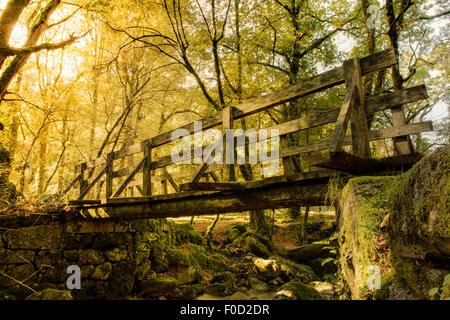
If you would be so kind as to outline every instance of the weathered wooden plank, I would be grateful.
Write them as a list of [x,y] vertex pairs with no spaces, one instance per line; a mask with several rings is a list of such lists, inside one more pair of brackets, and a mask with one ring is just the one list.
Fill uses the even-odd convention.
[[116,160],[129,156],[139,153],[143,152],[146,144],[151,142],[151,139],[147,139],[139,143],[128,146],[120,150],[113,153],[113,156],[115,160]]
[[134,178],[137,173],[141,171],[144,166],[144,165],[147,160],[146,158],[143,158],[135,168],[129,175],[122,184],[117,190],[114,194],[113,197],[118,197],[125,189]]
[[83,193],[85,188],[85,174],[87,166],[87,164],[86,163],[82,163],[80,168],[79,181],[79,195],[80,197]]
[[400,136],[405,135],[417,134],[422,132],[433,131],[432,121],[424,121],[426,122],[413,123],[401,126],[390,127],[378,130],[371,130],[369,134],[369,138],[371,141],[378,140],[393,138]]
[[137,185],[135,186],[141,195],[142,196],[144,196],[144,192],[141,186],[139,185]]
[[195,183],[189,183],[181,184],[180,186],[180,190],[183,191],[227,191],[240,190],[244,189],[244,187],[241,183],[235,182],[199,182]]
[[114,204],[110,198],[110,203],[102,205],[91,205],[92,208],[105,206],[108,218],[126,220],[171,217],[207,215],[232,212],[238,212],[256,209],[271,209],[300,206],[313,205],[323,205],[326,193],[328,192],[327,181],[322,181],[319,183],[311,183],[307,184],[299,183],[292,183],[282,186],[277,185],[273,188],[249,189],[244,191],[240,190],[233,192],[225,193],[221,192],[215,193],[201,193],[189,192],[164,196],[159,198],[159,200],[145,200],[141,199],[140,202],[133,201],[132,204],[120,198]]
[[[322,205],[327,191],[327,183],[320,184],[300,185],[278,187],[274,189],[269,188],[261,190],[256,189],[252,189],[247,192],[237,192],[227,196],[222,194],[189,199],[182,201],[173,201],[155,202],[138,206],[134,206],[133,212],[134,218],[157,217],[155,216],[167,217],[194,216],[234,212],[239,212],[260,209],[271,209],[311,205]],[[125,207],[120,207],[107,208],[107,210],[111,218],[119,218],[126,215]]]
[[[372,141],[387,139],[398,136],[416,134],[433,130],[432,121],[425,121],[427,122],[415,123],[406,125],[398,127],[391,127],[378,130],[373,130],[369,131],[369,140]],[[280,157],[286,157],[303,153],[313,152],[325,150],[329,147],[330,141],[326,140],[327,141],[319,141],[311,143],[304,145],[289,147],[288,149],[280,149]],[[344,146],[351,145],[351,137],[348,136],[343,139],[342,145]]]
[[378,111],[389,109],[395,106],[427,99],[428,95],[424,84],[404,89],[402,90],[384,94],[377,96],[366,98],[365,102],[367,115],[372,114]]
[[[328,88],[340,84],[344,82],[344,71],[342,66],[300,82],[297,84],[279,90],[261,97],[246,101],[235,107],[240,110],[246,116],[299,98]],[[392,48],[377,53],[371,56],[368,56],[361,59],[361,66],[362,74],[365,75],[385,69],[397,64],[394,52]],[[235,119],[237,119],[241,116],[236,116]]]
[[71,200],[69,201],[69,205],[73,206],[90,205],[99,205],[101,204],[101,200],[97,199],[91,200],[82,199],[84,200]]
[[129,175],[133,169],[134,168],[127,167],[123,167],[125,168],[121,168],[116,171],[115,172],[114,170],[112,174],[113,178],[117,178]]
[[385,158],[380,159],[380,163],[381,161],[387,170],[400,170],[404,171],[409,170],[412,166],[423,158],[423,155],[419,153],[410,153],[412,154],[401,155]]
[[227,132],[229,129],[232,135],[233,123],[233,113],[232,115],[233,107],[227,107],[222,110],[222,132],[224,136],[223,141],[224,139],[223,148],[223,181],[235,181],[234,160],[234,156],[235,152],[234,147],[234,138],[232,139],[233,143],[233,147],[228,145],[226,138]]
[[212,149],[211,147],[211,152],[207,157],[203,163],[198,167],[191,181],[191,183],[195,183],[199,182],[200,178],[205,174],[211,160],[215,155],[215,151],[217,146],[223,142],[225,138],[225,133],[220,140],[214,142]]
[[112,176],[113,168],[113,156],[110,152],[107,156],[106,165],[106,181],[105,179],[106,186],[106,198],[110,198],[113,192],[113,174]]
[[[178,191],[179,193],[180,189],[178,185],[175,181],[171,174],[169,173],[165,167],[164,166],[163,171],[164,175],[167,180],[161,180],[164,181],[169,181],[172,186],[177,193]],[[166,189],[167,187],[167,182],[166,184]]]
[[361,174],[378,171],[384,168],[383,164],[379,161],[372,158],[358,156],[342,151],[337,152],[328,152],[324,155],[322,155],[321,159],[312,162],[311,165],[318,167],[334,170],[336,170],[352,174]]
[[62,191],[62,195],[64,195],[71,189],[75,186],[77,182],[79,183],[81,174],[77,175],[75,179]]
[[[86,164],[86,169],[89,169],[100,165],[104,165],[106,162],[106,156],[102,156],[102,157],[95,159],[92,161],[83,162]],[[81,166],[83,164],[78,164],[80,165],[76,165],[74,170],[76,174],[77,173],[80,172]]]
[[163,194],[166,195],[168,194],[168,189],[167,180],[162,180],[161,183],[163,191]]
[[346,133],[351,111],[355,104],[357,96],[357,91],[355,87],[351,87],[346,89],[347,90],[342,107],[341,107],[340,111],[335,127],[332,138],[330,140],[329,148],[331,152],[337,152],[342,150],[342,143]]
[[83,191],[80,195],[78,199],[78,200],[82,200],[89,192],[96,183],[99,182],[100,178],[104,175],[105,175],[106,171],[107,171],[107,167],[106,167],[101,170],[101,171],[93,180]]
[[145,161],[143,167],[143,186],[142,188],[145,196],[150,196],[152,192],[151,172],[152,168],[151,169],[152,157],[152,140],[146,140],[145,144],[144,145],[144,157]]
[[[410,139],[406,136],[401,136],[403,137],[398,137],[394,139],[394,147],[396,151],[399,155],[409,154],[412,152],[409,140]],[[392,121],[394,126],[400,126],[406,123],[406,121],[402,106],[398,106],[391,109],[392,117]]]
[[365,109],[365,90],[362,81],[362,75],[360,61],[357,57],[353,59],[344,62],[344,67],[345,79],[347,90],[354,87],[356,90],[356,101],[350,110],[352,145],[353,146],[352,151],[353,154],[365,157],[371,157],[371,152],[369,142],[369,138],[367,121],[367,117]]
[[[219,177],[214,173],[216,172],[211,171],[209,172],[208,172],[210,176],[211,176],[214,181],[214,182],[218,182],[220,181]],[[211,167],[210,168],[211,170]]]
[[[174,182],[176,186],[175,178],[176,179],[191,178],[195,173],[197,169],[195,168],[193,169],[183,169],[177,172],[169,173],[170,172],[166,172],[170,174],[170,177]],[[222,170],[222,166],[218,164],[211,164],[207,169],[205,173],[212,174],[216,171]],[[156,176],[152,176],[152,183],[155,183],[160,182],[165,180],[169,180],[169,177],[163,173],[163,174]],[[137,179],[131,182],[130,182],[129,186],[133,186],[134,187],[138,185],[142,185],[142,179]]]

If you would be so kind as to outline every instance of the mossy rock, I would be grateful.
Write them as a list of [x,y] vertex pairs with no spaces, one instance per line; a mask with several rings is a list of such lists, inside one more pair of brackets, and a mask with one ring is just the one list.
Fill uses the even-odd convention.
[[180,245],[183,244],[187,243],[202,244],[204,240],[204,237],[200,234],[194,230],[192,224],[188,223],[184,223],[182,224],[174,224],[173,227],[174,236],[176,244]]
[[228,243],[232,242],[238,237],[246,232],[247,230],[246,226],[242,224],[237,223],[233,223],[227,231],[226,234],[226,240]]
[[[23,300],[32,293],[31,290],[28,289],[22,286],[17,286],[6,288],[0,289],[0,301],[5,300]],[[44,285],[30,284],[31,288],[37,291],[42,290],[47,288]],[[56,286],[53,285],[51,288],[56,289]]]
[[342,274],[348,285],[354,299],[360,299],[367,287],[367,280],[373,273],[371,268],[374,264],[374,257],[381,261],[383,252],[376,247],[374,239],[377,235],[381,234],[380,225],[389,210],[387,205],[389,200],[386,191],[390,185],[395,182],[395,177],[358,177],[349,180],[343,190],[340,205],[342,212],[342,219],[343,223],[340,230],[339,243],[339,262]]
[[300,281],[306,283],[315,281],[319,281],[320,279],[311,267],[307,265],[299,264],[289,260],[279,257],[270,257],[277,262],[277,266],[281,279],[285,281],[295,280],[296,281]]
[[374,289],[373,298],[376,300],[388,300],[390,296],[390,286],[396,282],[395,277],[395,270],[391,270],[391,271],[381,274],[380,284],[380,288],[375,290]]
[[169,224],[167,220],[165,219],[144,219],[142,220],[135,220],[130,223],[132,229],[136,231],[137,232],[142,232],[147,231],[152,232],[159,231],[163,229],[167,229]]
[[84,250],[79,253],[79,262],[81,265],[90,264],[95,265],[102,264],[105,260],[104,256],[103,256],[102,252],[98,251],[99,250],[87,249],[89,250]]
[[396,255],[416,259],[425,259],[444,255],[448,258],[450,254],[450,208],[450,147],[445,147],[437,150],[417,163],[406,173],[398,177],[394,185],[389,191],[390,216],[388,229],[393,251]]
[[227,271],[220,274],[216,276],[212,279],[210,285],[204,290],[207,294],[218,297],[222,297],[230,295],[234,293],[236,288],[236,280],[233,274]]
[[135,279],[136,267],[135,262],[120,262],[113,265],[111,275],[109,281],[109,290],[108,295],[112,298],[120,298],[124,299],[130,294],[133,288]]
[[178,282],[175,278],[168,276],[157,276],[156,278],[141,281],[139,284],[138,289],[141,295],[148,296],[156,297],[163,296],[171,294],[174,289],[178,286]]
[[290,281],[279,288],[276,295],[274,299],[279,300],[322,300],[322,295],[314,289],[298,281]]
[[189,231],[189,242],[193,243],[194,244],[201,245],[204,241],[204,237],[199,233],[193,230]]
[[250,236],[246,238],[245,243],[245,250],[257,256],[258,257],[266,258],[270,256],[270,252],[268,248],[261,242],[256,239],[255,237]]
[[227,262],[226,258],[222,255],[218,254],[215,254],[207,258],[207,268],[213,271],[217,272],[222,271],[226,268],[227,264]]
[[185,251],[181,249],[172,249],[167,252],[167,259],[169,266],[173,266],[176,267],[180,266],[187,267],[193,265],[195,265],[195,260],[192,258],[190,253]]
[[433,298],[429,294],[430,289],[435,288],[440,288],[448,271],[449,270],[431,268],[422,263],[417,260],[395,257],[393,256],[389,259],[396,272],[396,281],[398,282],[405,283],[407,287],[416,295],[422,299],[429,299]]
[[208,262],[208,257],[207,252],[205,248],[198,245],[192,244],[191,244],[187,246],[187,248],[192,258],[199,266],[203,268],[207,268]]
[[91,234],[77,234],[63,233],[61,237],[61,239],[62,247],[66,249],[78,249],[89,248],[91,247],[93,238]]
[[39,291],[28,296],[25,300],[73,300],[72,293],[68,290],[60,290],[48,288],[41,291]]
[[255,238],[256,240],[260,242],[266,246],[269,251],[272,252],[275,248],[275,247],[272,240],[268,237],[257,233],[253,231],[249,231],[244,234],[243,235],[244,238],[251,237]]
[[131,244],[133,240],[131,234],[127,233],[115,233],[111,232],[109,233],[103,233],[95,235],[92,245],[92,248],[96,248],[103,249],[127,246]]
[[150,255],[150,259],[152,266],[151,265],[152,269],[153,270],[159,273],[162,273],[166,271],[168,267],[168,264],[166,258],[166,252],[160,248],[154,247],[151,251]]
[[120,248],[116,248],[106,251],[105,254],[106,258],[110,261],[115,262],[124,261],[128,259],[128,251],[126,247],[122,247]]
[[105,263],[97,266],[96,265],[95,269],[92,274],[92,279],[99,280],[107,280],[110,278],[112,271],[112,264],[108,262]]

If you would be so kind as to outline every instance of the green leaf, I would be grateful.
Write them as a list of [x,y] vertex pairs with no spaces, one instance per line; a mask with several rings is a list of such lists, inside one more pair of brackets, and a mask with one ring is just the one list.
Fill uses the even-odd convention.
[[446,287],[444,286],[450,285],[450,273],[446,275],[444,279],[443,286]]
[[321,265],[323,266],[327,263],[334,260],[333,258],[329,257],[327,258],[325,258],[325,259],[321,261]]
[[437,287],[431,289],[429,290],[429,294],[432,298],[433,297],[438,293],[439,288],[435,288]]

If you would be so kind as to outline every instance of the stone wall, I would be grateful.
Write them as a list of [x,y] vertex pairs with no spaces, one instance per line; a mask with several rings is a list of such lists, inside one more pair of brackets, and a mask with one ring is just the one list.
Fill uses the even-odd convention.
[[[0,216],[0,299],[23,299],[33,292],[49,288],[66,290],[67,266],[76,265],[81,268],[81,290],[70,290],[74,299],[125,299],[138,296],[144,291],[151,291],[145,284],[150,279],[154,279],[157,273],[170,271],[169,260],[170,248],[182,242],[202,243],[203,239],[189,224],[177,225],[166,220],[144,220],[127,222],[107,221],[75,221],[63,222],[59,219],[49,219],[45,216],[42,218],[30,217],[14,218]],[[175,284],[179,284],[178,280],[174,278]]]

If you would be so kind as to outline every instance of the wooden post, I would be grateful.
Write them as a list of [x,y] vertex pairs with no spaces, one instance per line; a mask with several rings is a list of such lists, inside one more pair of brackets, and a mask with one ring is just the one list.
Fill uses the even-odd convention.
[[[297,173],[297,171],[293,163],[293,159],[290,158],[292,157],[284,157],[283,159],[282,157],[284,175],[291,175]],[[288,136],[284,135],[280,137],[280,144],[281,150],[285,149],[289,149],[290,146]]]
[[162,180],[161,183],[163,191],[163,194],[166,195],[168,194],[168,187],[167,180]]
[[[228,129],[233,129],[233,107],[227,107],[222,110],[223,137],[223,177],[223,181],[236,181],[235,175],[234,164],[230,164],[229,162],[234,160],[235,149],[231,150],[230,151],[232,155],[232,159],[227,159],[228,147],[226,141],[226,133]],[[233,149],[234,147],[234,134],[233,136]]]
[[146,160],[143,167],[143,188],[144,196],[151,196],[152,192],[151,177],[151,167],[152,159],[151,155],[152,149],[152,143],[151,139],[144,142],[144,147],[143,145],[144,153],[144,157]]
[[84,182],[85,176],[85,172],[87,168],[87,164],[86,163],[82,163],[80,167],[79,184],[79,197],[81,197],[83,195],[85,187],[85,180]]
[[355,59],[348,60],[344,62],[344,68],[346,87],[346,91],[356,88],[356,103],[350,111],[350,116],[352,137],[353,153],[354,155],[361,156],[370,157],[371,155],[367,122],[367,118],[365,108],[365,99],[364,86],[362,82],[362,72],[359,58],[353,58]]
[[[412,152],[410,145],[409,136],[400,136],[402,137],[397,137],[393,139],[396,152],[399,155],[411,154]],[[406,124],[405,116],[401,105],[397,107],[391,109],[393,126],[395,127],[400,126],[402,126]]]
[[112,152],[107,155],[106,164],[106,175],[105,179],[106,187],[106,197],[107,199],[111,197],[113,192],[113,163],[114,157],[113,159],[113,154]]

